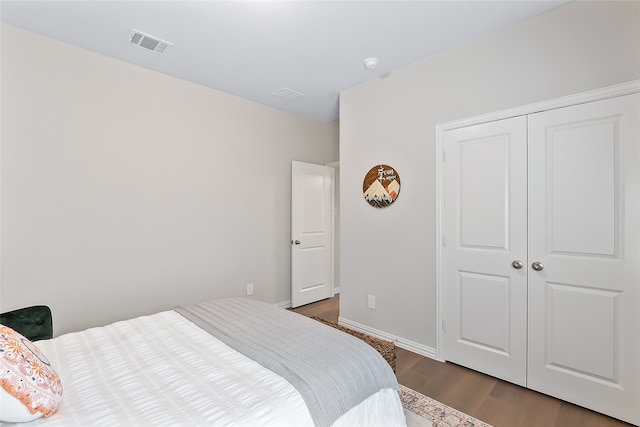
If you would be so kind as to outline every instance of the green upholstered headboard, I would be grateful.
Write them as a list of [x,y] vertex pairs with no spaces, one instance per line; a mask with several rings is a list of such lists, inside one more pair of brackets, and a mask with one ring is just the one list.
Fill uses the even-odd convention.
[[0,324],[5,325],[18,332],[30,340],[33,341],[45,339],[49,339],[53,337],[53,330],[51,310],[48,306],[39,305],[18,309],[0,314]]

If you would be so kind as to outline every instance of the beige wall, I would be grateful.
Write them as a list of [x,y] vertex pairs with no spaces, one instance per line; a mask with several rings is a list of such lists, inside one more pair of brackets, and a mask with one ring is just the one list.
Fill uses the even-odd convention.
[[4,25],[1,34],[1,121],[1,257],[0,311],[36,304],[48,304],[54,312],[54,329],[57,334],[216,297],[245,295],[246,283],[255,283],[254,298],[275,304],[290,300],[290,160],[323,163],[338,160],[338,124],[312,121]]
[[[426,355],[435,348],[436,326],[435,322],[436,224],[435,128],[436,124],[559,97],[640,78],[640,2],[580,1],[574,2],[459,48],[395,71],[386,77],[348,90],[341,94],[340,147],[341,177],[341,317],[346,320],[400,338],[402,342],[420,346]],[[363,177],[370,167],[383,162],[397,169],[402,183],[400,198],[386,209],[374,209],[364,201],[361,190]],[[376,295],[376,310],[367,309],[368,294]]]

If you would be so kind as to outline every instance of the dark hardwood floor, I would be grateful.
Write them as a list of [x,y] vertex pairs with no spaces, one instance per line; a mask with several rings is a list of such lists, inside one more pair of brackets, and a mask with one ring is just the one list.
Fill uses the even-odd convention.
[[[399,383],[492,425],[496,427],[630,427],[628,424],[595,412],[480,373],[448,362],[443,363],[397,347],[396,373]],[[334,297],[294,309],[292,310],[307,316],[315,316],[336,323],[339,315],[339,295]]]

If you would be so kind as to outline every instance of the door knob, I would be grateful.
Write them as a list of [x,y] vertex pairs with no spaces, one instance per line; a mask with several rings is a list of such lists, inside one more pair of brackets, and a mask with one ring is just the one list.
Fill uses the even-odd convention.
[[520,269],[522,268],[524,264],[519,260],[514,260],[512,263],[512,267],[515,269]]
[[301,242],[299,240],[295,240],[294,244],[295,242],[295,245],[300,245]]
[[536,271],[540,271],[543,270],[544,266],[541,262],[533,262],[532,264],[532,268]]

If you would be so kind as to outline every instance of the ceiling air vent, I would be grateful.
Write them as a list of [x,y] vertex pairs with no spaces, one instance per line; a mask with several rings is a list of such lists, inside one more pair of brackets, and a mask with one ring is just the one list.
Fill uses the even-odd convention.
[[167,42],[134,29],[133,28],[130,38],[130,42],[151,51],[158,53],[163,53],[167,47],[172,45],[171,43]]
[[301,97],[305,95],[285,87],[278,90],[272,93],[272,95],[281,98],[291,101],[292,101]]

